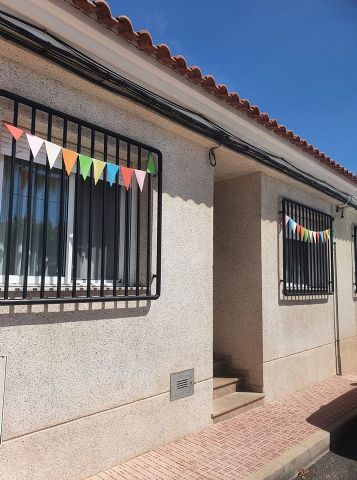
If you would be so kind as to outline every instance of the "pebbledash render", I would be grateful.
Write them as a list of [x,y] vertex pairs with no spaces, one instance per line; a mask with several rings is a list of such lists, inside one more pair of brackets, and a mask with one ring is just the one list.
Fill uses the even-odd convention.
[[[1,82],[0,103],[1,131],[0,158],[0,417],[1,421],[0,478],[4,480],[81,480],[141,453],[318,381],[357,368],[355,208],[356,177],[258,110],[185,63],[183,57],[172,57],[166,45],[153,46],[148,32],[134,32],[127,17],[113,18],[105,1],[1,0],[0,27]],[[31,142],[40,142],[40,152],[30,151]]]

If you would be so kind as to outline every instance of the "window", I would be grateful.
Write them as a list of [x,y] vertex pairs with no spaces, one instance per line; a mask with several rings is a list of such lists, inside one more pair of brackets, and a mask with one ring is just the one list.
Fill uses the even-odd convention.
[[16,142],[5,127],[1,127],[0,167],[0,304],[58,303],[63,302],[150,299],[158,298],[160,292],[161,212],[161,153],[156,149],[11,94],[0,97],[2,119],[40,137],[89,157],[118,165],[146,171],[149,156],[153,159],[156,173],[147,175],[141,192],[133,175],[128,191],[120,173],[112,186],[106,179],[106,168],[96,185],[92,167],[85,181],[80,173],[79,159],[68,176],[60,154],[50,170],[44,146],[33,159],[25,134]]
[[282,209],[283,223],[283,287],[284,295],[324,295],[333,293],[334,286],[333,269],[333,240],[332,223],[333,219],[330,215],[289,200],[283,199]]

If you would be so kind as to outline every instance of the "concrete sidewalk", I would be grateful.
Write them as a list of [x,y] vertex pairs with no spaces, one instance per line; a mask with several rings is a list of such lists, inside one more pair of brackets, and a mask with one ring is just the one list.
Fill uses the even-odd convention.
[[330,442],[330,433],[337,434],[344,422],[357,414],[357,375],[343,375],[315,384],[275,402],[244,413],[204,430],[163,446],[98,474],[89,480],[209,480],[272,479],[287,480],[293,478],[301,468],[308,466],[328,450]]

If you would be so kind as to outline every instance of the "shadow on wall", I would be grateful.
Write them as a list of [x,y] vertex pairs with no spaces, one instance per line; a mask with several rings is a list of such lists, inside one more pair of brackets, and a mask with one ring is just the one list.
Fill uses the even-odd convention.
[[[31,305],[17,307],[19,306],[1,307],[7,309],[7,313],[0,313],[0,328],[9,326],[36,325],[58,323],[79,322],[97,320],[131,318],[146,316],[150,312],[151,301],[122,301],[118,302],[103,302],[84,304],[79,303],[65,304],[55,304],[35,306]],[[34,311],[35,307],[37,309],[41,308],[41,311]]]

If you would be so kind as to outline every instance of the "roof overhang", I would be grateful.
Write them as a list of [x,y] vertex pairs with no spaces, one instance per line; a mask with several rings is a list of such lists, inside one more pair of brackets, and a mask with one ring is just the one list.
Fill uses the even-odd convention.
[[115,72],[155,93],[197,113],[204,116],[239,138],[276,156],[286,159],[294,166],[350,195],[354,194],[357,189],[356,184],[293,145],[281,139],[268,130],[213,96],[208,94],[197,86],[180,77],[171,70],[136,48],[94,20],[84,15],[64,0],[0,0],[1,7],[8,12],[46,29],[55,35]]

